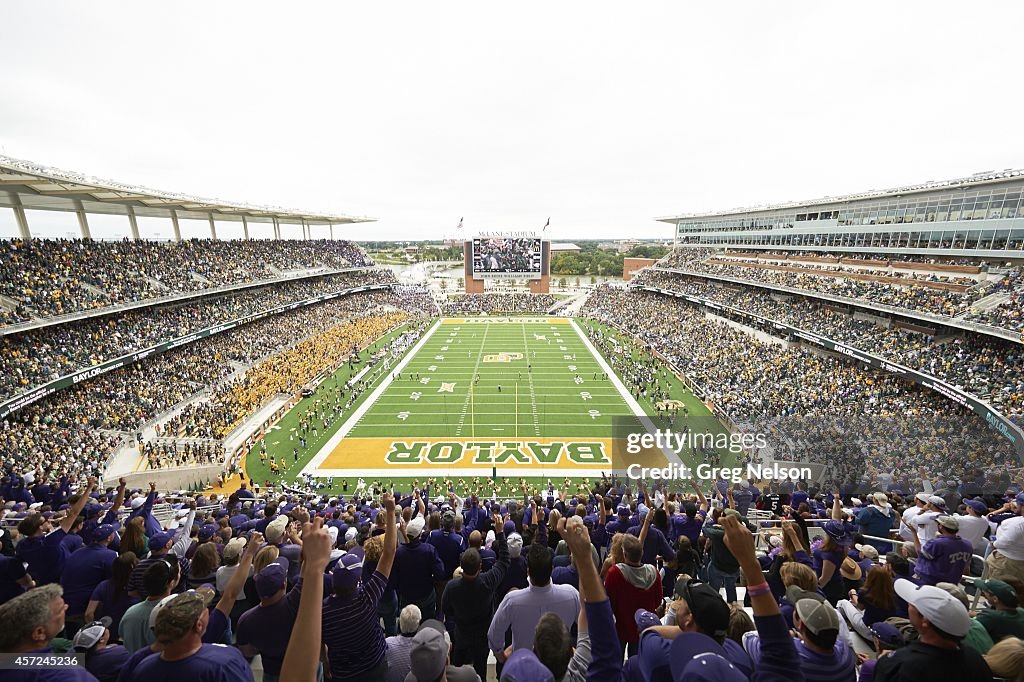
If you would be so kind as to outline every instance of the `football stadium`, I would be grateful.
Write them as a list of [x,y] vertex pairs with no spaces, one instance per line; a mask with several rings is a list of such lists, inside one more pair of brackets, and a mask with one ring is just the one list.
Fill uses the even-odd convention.
[[[282,7],[134,8],[152,31],[117,11],[100,20],[78,5],[51,16],[18,1],[9,9],[12,62],[0,132],[0,680],[199,681],[793,682],[1024,682],[1024,149],[1020,140],[962,124],[976,109],[954,97],[941,112],[925,95],[953,79],[991,85],[1012,82],[1015,7],[994,24],[951,7],[894,8],[891,26],[824,8],[725,11],[661,5],[608,15],[592,6],[459,11],[410,5],[401,20],[375,7]],[[852,61],[823,36],[819,21],[892,39]],[[805,89],[812,83],[853,94],[866,79],[895,108],[880,115]],[[82,83],[116,62],[122,84],[160,85],[166,101]],[[960,61],[937,36],[952,24],[986,28],[964,43],[976,56]],[[803,47],[759,42],[780,18],[807,41]],[[987,112],[995,133],[1019,128],[1012,103]],[[254,53],[251,40],[268,36],[281,50]],[[895,65],[917,64],[919,81],[908,81]],[[779,95],[780,86],[805,93],[795,105]],[[727,39],[737,50],[705,62]],[[704,27],[680,42],[677,25]]]

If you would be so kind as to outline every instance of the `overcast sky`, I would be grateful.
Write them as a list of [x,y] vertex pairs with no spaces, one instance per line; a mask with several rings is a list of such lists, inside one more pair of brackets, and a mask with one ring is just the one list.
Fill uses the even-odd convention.
[[[175,3],[8,0],[0,10],[0,152],[50,165],[166,190],[227,199],[376,217],[380,222],[351,230],[354,238],[439,238],[464,217],[466,230],[539,229],[550,216],[554,238],[671,236],[672,229],[654,216],[839,194],[1024,165],[1020,40],[1024,3],[902,2],[551,2]],[[78,229],[72,215],[31,214],[34,232],[60,234]],[[125,235],[127,219],[92,219],[94,233]],[[1,233],[15,233],[12,214],[2,209]],[[142,230],[167,237],[170,227],[156,220]]]

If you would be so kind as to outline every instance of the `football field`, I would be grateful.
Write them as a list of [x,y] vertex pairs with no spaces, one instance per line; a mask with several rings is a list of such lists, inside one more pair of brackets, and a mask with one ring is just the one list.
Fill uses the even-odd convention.
[[611,470],[614,433],[650,427],[643,408],[629,393],[573,319],[545,318],[455,318],[436,321],[347,419],[314,456],[304,471],[319,477],[332,476],[379,478],[448,476],[549,476],[592,477]]

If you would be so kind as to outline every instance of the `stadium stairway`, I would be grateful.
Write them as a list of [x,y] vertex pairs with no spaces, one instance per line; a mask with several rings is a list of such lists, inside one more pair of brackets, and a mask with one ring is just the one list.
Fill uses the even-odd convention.
[[547,312],[549,314],[558,314],[562,316],[571,317],[577,316],[588,298],[590,293],[588,290],[583,292],[576,294],[569,298],[559,301],[550,308]]
[[[1001,305],[1011,298],[1011,294],[1005,291],[1001,291],[986,296],[973,303],[970,307],[969,312],[974,313],[978,313],[985,312]],[[961,314],[966,314],[966,312]]]

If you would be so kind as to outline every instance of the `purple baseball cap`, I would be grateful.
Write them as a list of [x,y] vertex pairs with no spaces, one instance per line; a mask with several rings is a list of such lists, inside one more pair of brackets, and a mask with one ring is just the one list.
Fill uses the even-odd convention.
[[332,574],[333,586],[336,593],[354,590],[358,584],[362,574],[362,559],[358,556],[351,553],[344,555],[338,561]]
[[972,509],[978,513],[982,515],[986,514],[988,512],[988,508],[986,504],[982,501],[977,499],[968,499],[964,500],[964,504]]
[[672,675],[677,682],[747,682],[747,677],[724,657],[724,649],[709,637],[700,633],[684,633],[673,641],[670,654]]
[[100,524],[91,532],[91,542],[96,543],[104,540],[110,537],[115,532],[116,528],[113,524]]
[[269,564],[253,577],[257,593],[262,598],[266,598],[274,595],[287,584],[288,569],[289,563],[287,558],[283,557],[279,557],[275,561]]
[[554,677],[550,670],[544,665],[530,649],[519,649],[512,654],[504,665],[499,682],[554,682]]
[[649,627],[662,624],[657,615],[643,608],[638,608],[635,612],[634,617],[639,633]]
[[168,530],[163,530],[153,535],[150,539],[149,545],[152,551],[156,551],[162,549],[173,539],[175,535],[174,531]]

